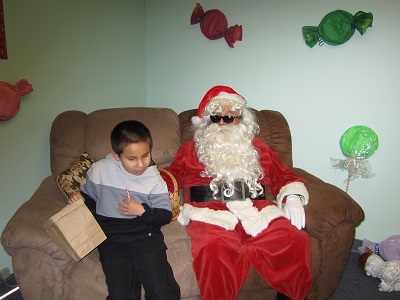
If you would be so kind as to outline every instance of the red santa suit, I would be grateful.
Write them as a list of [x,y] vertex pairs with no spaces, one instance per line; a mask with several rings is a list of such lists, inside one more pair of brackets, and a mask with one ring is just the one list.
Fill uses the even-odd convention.
[[[248,275],[251,263],[267,283],[275,289],[293,299],[304,299],[310,290],[312,285],[310,241],[307,234],[293,226],[280,208],[284,204],[286,196],[292,194],[299,195],[305,205],[308,201],[308,195],[304,185],[304,181],[295,175],[293,171],[284,164],[276,151],[255,137],[253,144],[260,157],[260,163],[265,175],[259,182],[268,188],[270,193],[276,196],[277,203],[267,200],[255,200],[220,202],[186,202],[181,211],[178,221],[183,224],[188,225],[186,229],[191,238],[192,243],[193,265],[200,289],[202,299],[235,299]],[[199,176],[205,167],[198,159],[195,148],[194,140],[181,145],[171,165],[165,168],[175,176],[180,189],[187,189],[193,186],[209,184],[212,178]],[[169,177],[163,177],[172,191],[173,185]]]

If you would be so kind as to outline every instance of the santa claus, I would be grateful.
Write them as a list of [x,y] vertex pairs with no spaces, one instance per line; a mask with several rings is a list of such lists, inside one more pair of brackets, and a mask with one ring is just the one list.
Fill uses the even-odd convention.
[[[309,197],[304,181],[295,175],[292,169],[284,165],[276,151],[255,137],[259,129],[252,111],[246,105],[246,100],[231,88],[226,86],[215,86],[208,91],[200,103],[197,116],[192,118],[194,139],[181,145],[172,163],[166,169],[174,175],[179,187],[183,191],[185,202],[181,208],[178,221],[185,226],[192,241],[193,266],[196,274],[202,299],[235,299],[248,275],[251,263],[267,283],[278,291],[278,295],[292,299],[304,299],[311,288],[312,282],[310,255],[310,242],[306,233],[300,230],[305,226],[305,214],[303,206],[308,204]],[[276,197],[276,201],[264,200],[264,194],[267,191]],[[169,187],[173,187],[169,177],[164,176]]]

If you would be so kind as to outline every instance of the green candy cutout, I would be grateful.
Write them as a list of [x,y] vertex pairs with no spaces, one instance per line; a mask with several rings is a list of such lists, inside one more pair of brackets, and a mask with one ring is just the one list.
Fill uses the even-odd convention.
[[324,43],[335,46],[340,45],[348,41],[353,35],[356,28],[361,35],[365,34],[368,27],[372,27],[373,19],[373,13],[366,13],[362,11],[357,12],[354,16],[348,12],[341,10],[335,10],[324,16],[318,27],[314,26],[304,26],[302,29],[302,33],[306,44],[311,48],[318,43],[321,45]]
[[342,151],[345,156],[349,158],[366,159],[372,156],[378,148],[379,144],[378,137],[376,133],[370,128],[366,126],[361,125],[357,125],[350,128],[341,136],[340,142],[340,146]]

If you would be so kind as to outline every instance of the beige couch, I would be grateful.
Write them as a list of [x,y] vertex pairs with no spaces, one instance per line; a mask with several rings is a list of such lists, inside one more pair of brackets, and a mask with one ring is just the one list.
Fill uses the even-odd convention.
[[[77,263],[56,245],[42,228],[42,223],[66,205],[65,198],[55,182],[56,175],[68,167],[71,162],[86,150],[95,161],[104,157],[110,150],[109,135],[112,128],[121,120],[136,119],[146,124],[152,132],[154,143],[153,158],[160,167],[168,165],[172,160],[180,144],[193,136],[189,129],[191,116],[196,114],[196,110],[185,111],[178,116],[174,111],[164,108],[115,108],[95,111],[89,114],[77,111],[62,112],[53,122],[50,137],[50,157],[52,174],[43,181],[31,198],[20,207],[8,223],[1,237],[1,242],[5,250],[11,255],[15,276],[25,300],[76,299],[105,299],[107,294],[105,279],[96,250]],[[310,196],[310,203],[306,208],[306,231],[309,235],[312,247],[312,268],[314,283],[307,299],[329,299],[338,285],[348,259],[356,228],[364,218],[363,210],[351,197],[340,189],[323,181],[301,169],[295,168],[295,172],[306,180]],[[182,299],[199,299],[199,292],[192,266],[190,240],[183,227],[175,221],[162,228],[168,248],[168,257],[174,271],[175,276],[181,288]],[[258,137],[276,149],[286,164],[292,166],[291,134],[287,122],[279,112],[267,110],[256,111],[261,130]],[[237,299],[275,299],[276,292],[252,269]]]

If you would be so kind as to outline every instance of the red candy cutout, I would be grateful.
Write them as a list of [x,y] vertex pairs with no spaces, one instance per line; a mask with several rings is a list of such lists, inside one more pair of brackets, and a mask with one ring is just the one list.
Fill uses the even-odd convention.
[[28,94],[33,91],[33,87],[26,79],[22,79],[14,85],[6,82],[0,81],[0,121],[6,121],[12,118],[19,112],[20,108],[20,104],[21,96]]
[[228,28],[228,23],[226,18],[224,14],[220,11],[216,9],[209,10],[205,12],[199,2],[195,7],[191,16],[190,21],[191,25],[195,24],[200,23],[200,28],[202,32],[207,38],[211,40],[215,40],[224,37],[230,48],[234,48],[234,43],[237,41],[242,41],[242,26],[237,24]]

